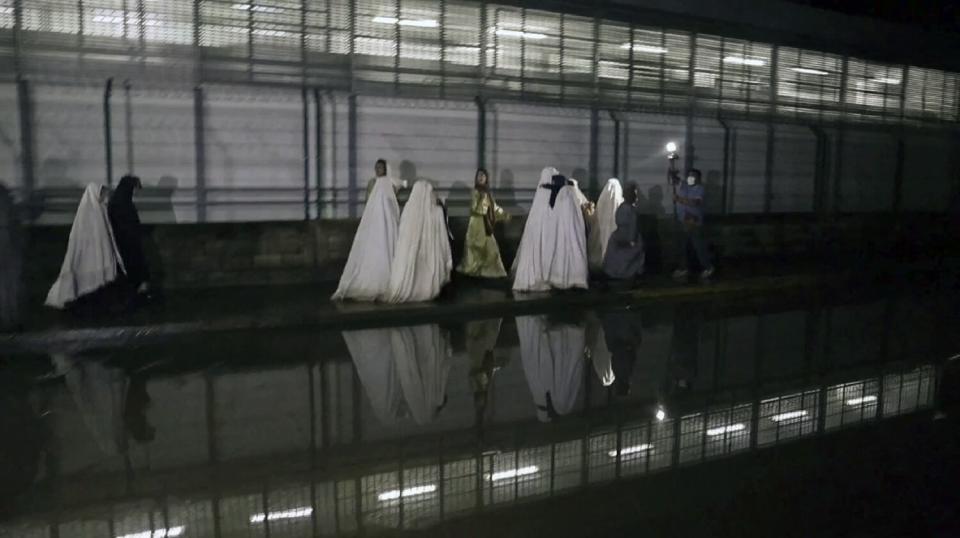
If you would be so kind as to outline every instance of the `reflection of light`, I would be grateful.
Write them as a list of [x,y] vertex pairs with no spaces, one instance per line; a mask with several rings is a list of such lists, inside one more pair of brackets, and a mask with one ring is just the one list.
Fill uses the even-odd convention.
[[709,429],[706,432],[708,436],[716,436],[739,431],[746,429],[745,425],[741,423],[737,423],[725,426]]
[[898,79],[885,77],[877,77],[871,80],[873,81],[882,84],[894,85],[898,85],[902,82]]
[[[673,142],[669,142],[666,146],[666,151],[670,153],[673,153],[677,151],[677,144]],[[660,413],[658,411],[658,418],[659,420],[659,415]]]
[[285,519],[294,519],[312,516],[313,508],[309,507],[300,507],[294,509],[272,512],[268,514],[261,513],[250,516],[250,523],[261,523],[265,520],[271,521]]
[[522,476],[531,475],[537,473],[540,469],[536,466],[527,466],[516,469],[512,469],[498,472],[488,475],[488,480],[495,481],[514,478]]
[[401,497],[407,497],[426,494],[436,491],[437,485],[429,485],[419,486],[403,489],[402,494],[400,490],[392,490],[378,495],[378,500],[382,501],[395,500]]
[[[632,47],[635,52],[642,52],[654,54],[665,54],[669,51],[665,48],[657,46],[643,45],[636,45],[635,43]],[[629,50],[631,48],[631,43],[624,43],[620,48]]]
[[761,66],[765,65],[765,61],[761,59],[738,56],[727,56],[722,60],[726,63],[741,65],[754,66]]
[[231,8],[238,10],[258,12],[265,13],[282,13],[283,9],[275,7],[265,6],[253,4],[234,3]]
[[372,22],[383,24],[397,24],[401,26],[408,26],[430,28],[434,28],[438,26],[438,21],[431,19],[399,19],[392,17],[385,17],[379,16],[377,17],[373,17]]
[[866,396],[857,398],[853,398],[846,401],[846,404],[850,406],[856,406],[861,405],[865,403],[875,402],[877,400],[877,396],[873,395]]
[[[619,454],[626,455],[647,451],[652,449],[654,445],[645,443],[638,445],[622,448]],[[617,457],[617,450],[608,451],[608,456],[613,457]]]
[[791,70],[798,73],[824,76],[829,75],[829,72],[821,70],[799,67],[792,67]]
[[517,37],[523,39],[536,39],[534,40],[544,39],[548,37],[546,34],[531,32],[527,32],[516,30],[512,30],[500,28],[495,28],[490,30],[498,36],[503,37]]
[[795,411],[787,412],[771,416],[769,420],[776,422],[787,421],[803,417],[808,415],[808,412],[804,410]]
[[163,538],[180,536],[186,528],[183,526],[178,526],[176,527],[172,527],[168,529],[161,529],[150,531],[149,530],[135,533],[117,536],[117,538]]

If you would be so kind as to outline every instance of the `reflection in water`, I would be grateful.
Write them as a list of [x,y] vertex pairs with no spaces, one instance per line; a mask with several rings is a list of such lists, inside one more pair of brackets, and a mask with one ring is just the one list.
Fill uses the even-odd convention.
[[[462,326],[466,361],[451,360],[451,345],[461,342],[437,324],[343,332],[345,347],[332,337],[318,354],[284,361],[272,357],[255,368],[162,369],[127,376],[94,360],[55,359],[66,381],[31,388],[33,400],[67,401],[83,418],[55,412],[46,420],[51,440],[35,450],[51,452],[59,465],[41,472],[40,493],[19,520],[0,522],[0,537],[98,537],[179,535],[184,537],[273,536],[331,536],[423,527],[466,514],[771,447],[932,407],[941,370],[937,344],[910,355],[876,356],[853,345],[840,362],[836,348],[848,331],[830,330],[833,316],[806,316],[804,311],[760,313],[746,306],[732,315],[694,309],[660,317],[657,311],[640,312],[619,308],[578,317],[523,316],[515,323],[476,319]],[[145,420],[146,386],[154,400],[151,413],[158,432],[148,451],[124,446],[124,437],[149,438],[153,428]],[[590,386],[611,385],[619,398],[591,398]],[[105,465],[102,453],[124,453],[125,467]],[[315,350],[315,333],[302,348],[280,339],[278,349]],[[664,417],[651,416],[649,405],[659,400],[667,404]],[[90,429],[101,446],[84,446]],[[814,373],[811,367],[821,359],[827,367]],[[947,335],[931,332],[929,343]],[[730,464],[750,466],[751,457]],[[855,310],[888,308],[880,303]],[[188,347],[192,357],[205,353]]]
[[403,413],[403,403],[418,425],[431,423],[446,403],[446,385],[450,367],[451,349],[447,333],[435,324],[354,331],[344,331],[343,336],[374,411],[382,424],[393,424]]
[[582,379],[582,370],[585,353],[585,328],[583,324],[567,320],[552,321],[545,316],[519,316],[516,321],[524,372],[532,393],[539,421],[546,422],[572,411],[576,403]]
[[470,321],[465,324],[465,344],[470,363],[469,379],[473,395],[475,414],[475,425],[482,430],[483,423],[487,408],[490,389],[495,373],[506,364],[506,359],[502,354],[498,355],[495,350],[502,323],[502,318]]

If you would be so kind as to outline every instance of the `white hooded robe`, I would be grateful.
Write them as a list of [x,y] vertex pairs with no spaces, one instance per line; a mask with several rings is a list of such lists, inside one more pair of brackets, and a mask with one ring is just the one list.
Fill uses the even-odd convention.
[[388,291],[385,298],[388,302],[400,303],[432,300],[438,296],[443,286],[449,282],[452,268],[452,255],[443,207],[439,206],[431,182],[421,180],[415,183],[401,216],[395,256],[392,263]]
[[117,278],[118,270],[123,270],[122,261],[116,246],[106,207],[106,186],[97,184],[89,184],[82,197],[70,232],[67,249],[59,276],[49,291],[45,304],[54,308],[62,309],[65,305],[108,284]]
[[595,216],[595,225],[591,228],[588,242],[590,267],[595,270],[601,270],[608,242],[611,235],[616,228],[615,212],[623,201],[623,193],[620,181],[616,178],[609,179],[601,193],[597,202]]

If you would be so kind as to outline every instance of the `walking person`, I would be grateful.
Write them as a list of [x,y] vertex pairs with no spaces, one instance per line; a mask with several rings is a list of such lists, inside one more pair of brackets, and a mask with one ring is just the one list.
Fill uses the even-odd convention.
[[701,172],[697,169],[691,169],[688,173],[684,182],[679,185],[674,194],[674,201],[677,207],[678,229],[677,237],[678,255],[678,267],[673,274],[674,279],[682,279],[688,277],[687,247],[691,245],[701,267],[700,279],[708,279],[714,274],[714,267],[707,252],[702,233],[704,217],[704,191]]

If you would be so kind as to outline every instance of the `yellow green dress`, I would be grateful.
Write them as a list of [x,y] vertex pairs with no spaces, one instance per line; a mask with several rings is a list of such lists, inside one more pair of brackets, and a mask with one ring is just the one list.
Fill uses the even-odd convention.
[[470,215],[465,242],[464,256],[456,270],[468,276],[487,278],[502,278],[507,276],[493,231],[493,223],[510,220],[510,215],[497,205],[490,194],[484,191],[474,190],[472,196]]

